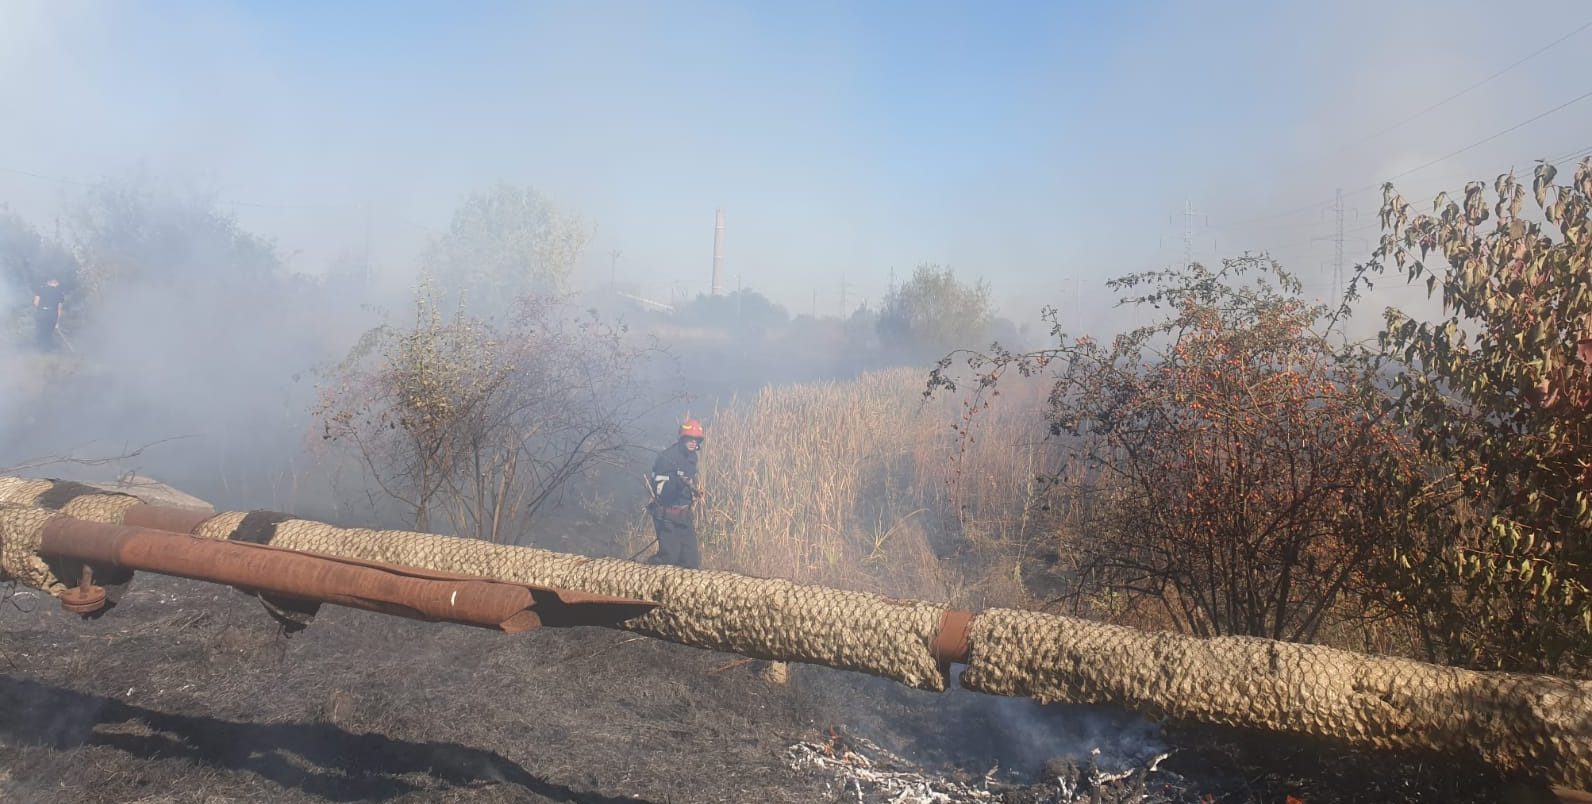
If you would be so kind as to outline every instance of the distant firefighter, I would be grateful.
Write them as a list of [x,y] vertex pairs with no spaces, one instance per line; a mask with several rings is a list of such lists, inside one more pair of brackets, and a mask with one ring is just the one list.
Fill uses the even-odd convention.
[[64,310],[65,292],[58,279],[52,277],[39,289],[33,299],[33,305],[35,309],[35,329],[38,348],[42,351],[53,351],[55,344],[55,339]]
[[648,506],[657,533],[658,549],[648,563],[667,564],[696,569],[700,562],[698,541],[694,526],[693,507],[702,496],[697,484],[699,452],[705,440],[705,431],[697,419],[687,419],[680,427],[677,442],[659,453],[654,463],[649,485],[653,497]]

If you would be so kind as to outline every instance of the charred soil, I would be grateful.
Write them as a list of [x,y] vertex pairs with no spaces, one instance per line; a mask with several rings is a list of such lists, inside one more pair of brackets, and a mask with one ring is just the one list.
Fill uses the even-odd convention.
[[879,679],[809,666],[791,666],[787,683],[772,682],[766,664],[601,629],[543,630],[512,636],[327,607],[305,631],[286,637],[257,601],[228,588],[142,575],[116,608],[94,620],[80,620],[34,592],[16,591],[0,611],[0,796],[6,802],[433,801],[533,802],[1094,801],[1492,801],[1537,793],[1464,765],[1425,758],[1368,755],[1289,739],[1208,729],[1165,729],[1124,713],[1096,708],[1048,706],[957,691],[941,695],[910,690]]

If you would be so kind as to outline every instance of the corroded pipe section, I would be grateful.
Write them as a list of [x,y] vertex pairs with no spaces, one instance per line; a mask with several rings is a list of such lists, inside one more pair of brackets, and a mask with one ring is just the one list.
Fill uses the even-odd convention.
[[350,561],[243,542],[216,541],[146,528],[92,523],[57,515],[44,524],[39,551],[42,556],[158,573],[233,586],[246,591],[307,601],[324,602],[415,619],[463,624],[515,633],[539,626],[610,624],[644,614],[654,603],[513,584],[363,561]]
[[971,612],[948,609],[942,613],[938,630],[930,644],[930,652],[942,667],[948,668],[953,663],[967,664],[970,659],[969,643],[971,622],[974,616]]

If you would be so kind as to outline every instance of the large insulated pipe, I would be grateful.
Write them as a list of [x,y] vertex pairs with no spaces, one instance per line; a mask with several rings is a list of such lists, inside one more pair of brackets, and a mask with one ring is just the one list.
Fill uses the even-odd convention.
[[[616,625],[623,629],[687,645],[774,660],[806,662],[882,676],[918,688],[940,691],[948,687],[951,664],[968,660],[968,614],[931,603],[745,576],[574,555],[432,534],[340,528],[269,511],[214,513],[144,505],[139,499],[70,482],[0,477],[0,501],[40,506],[99,523],[158,525],[214,540],[246,542],[365,561],[386,562],[532,585],[657,602],[658,609]],[[74,581],[54,579],[43,563],[24,555],[14,558],[10,574],[55,595]]]
[[[994,609],[968,614],[932,604],[731,574],[635,564],[418,533],[345,529],[265,511],[211,515],[193,527],[194,535],[377,561],[393,561],[440,570],[658,602],[657,608],[618,627],[687,645],[871,673],[923,689],[944,690],[948,662],[967,661],[960,683],[970,690],[1055,702],[1108,704],[1159,717],[1318,737],[1369,748],[1435,751],[1479,759],[1502,771],[1582,789],[1592,788],[1592,681],[1523,674],[1479,672],[1317,646],[1241,637],[1207,639],[1121,627],[1040,612]],[[42,481],[0,478],[0,500],[51,503],[76,516],[116,521],[140,506],[136,499]],[[3,571],[59,595],[61,584],[29,559],[28,545],[12,539],[5,547]],[[179,516],[145,510],[134,516]]]
[[[58,514],[36,523],[35,509],[0,509],[0,526],[9,531],[39,526],[39,554],[50,559],[67,559],[93,566],[145,571],[232,586],[248,592],[299,601],[333,604],[419,620],[455,623],[516,633],[540,626],[611,625],[654,609],[655,603],[512,583],[396,565],[309,554],[244,542],[217,541],[141,527],[93,523]],[[87,572],[79,586],[62,597],[81,613],[91,613],[93,602],[104,598],[94,593]]]

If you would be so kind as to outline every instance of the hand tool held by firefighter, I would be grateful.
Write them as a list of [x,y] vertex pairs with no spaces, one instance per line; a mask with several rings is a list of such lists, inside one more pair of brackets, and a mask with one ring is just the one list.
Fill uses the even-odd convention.
[[690,493],[693,501],[702,500],[705,496],[705,494],[691,477],[687,476],[683,470],[677,470],[676,474],[680,482],[683,483]]

